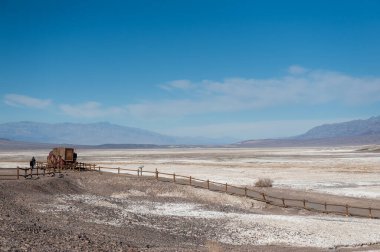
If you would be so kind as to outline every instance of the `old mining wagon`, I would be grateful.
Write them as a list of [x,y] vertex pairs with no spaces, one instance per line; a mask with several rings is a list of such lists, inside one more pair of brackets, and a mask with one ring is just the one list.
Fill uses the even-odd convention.
[[75,168],[77,157],[77,153],[74,152],[74,148],[58,147],[56,148],[55,148],[51,151],[50,152],[47,158],[47,163],[49,167],[60,168],[66,168],[70,166],[74,166]]

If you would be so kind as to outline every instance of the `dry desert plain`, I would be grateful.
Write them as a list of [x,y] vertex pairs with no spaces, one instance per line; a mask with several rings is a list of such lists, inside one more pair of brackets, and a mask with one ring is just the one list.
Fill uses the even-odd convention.
[[[264,203],[230,195],[184,186],[107,174],[66,173],[64,178],[42,178],[38,180],[11,182],[1,182],[2,189],[15,187],[18,192],[24,186],[39,195],[38,199],[28,203],[34,213],[52,216],[78,216],[85,211],[90,218],[76,220],[78,224],[84,222],[89,225],[87,237],[94,235],[92,231],[124,234],[128,228],[157,236],[153,239],[139,239],[133,236],[137,232],[132,231],[118,238],[124,241],[123,245],[112,243],[115,249],[125,250],[130,249],[158,251],[177,250],[209,250],[213,251],[232,250],[251,251],[316,250],[373,250],[380,249],[380,219],[347,217],[323,214],[300,210],[270,206]],[[380,153],[375,151],[357,151],[363,147],[354,147],[298,148],[189,148],[155,149],[77,149],[78,160],[82,162],[93,163],[103,167],[116,167],[136,169],[142,165],[144,171],[156,171],[188,175],[198,178],[251,187],[261,177],[273,179],[273,189],[287,195],[308,195],[342,203],[347,201],[354,202],[356,197],[360,199],[359,203],[367,202],[374,206],[380,206]],[[25,150],[13,151],[0,150],[0,168],[26,167],[29,159],[34,155],[38,161],[45,161],[48,150]],[[80,250],[103,249],[105,245],[99,244],[94,241],[92,245],[72,242],[72,247],[52,241],[51,246],[56,249]],[[49,187],[55,180],[57,184],[67,181],[65,185],[72,189],[53,190],[48,197],[44,195],[34,187],[39,183]],[[17,249],[9,239],[2,237],[3,249]],[[50,247],[28,243],[30,248],[38,248],[45,250]],[[71,217],[65,221],[71,223],[76,217]],[[12,241],[20,247],[23,241]],[[15,205],[20,203],[15,194]],[[104,236],[105,241],[113,240]]]

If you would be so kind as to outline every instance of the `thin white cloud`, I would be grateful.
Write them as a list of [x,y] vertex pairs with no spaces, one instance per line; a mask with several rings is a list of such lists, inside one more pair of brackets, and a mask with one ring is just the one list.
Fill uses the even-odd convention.
[[192,81],[186,80],[173,80],[175,81],[171,81],[164,84],[160,85],[161,88],[167,90],[189,90],[195,87],[194,86],[191,82]]
[[[321,105],[330,103],[341,104],[345,106],[355,106],[368,105],[376,102],[380,102],[380,77],[357,77],[337,72],[321,70],[307,70],[299,65],[290,67],[292,73],[279,78],[256,79],[234,78],[221,81],[204,80],[197,83],[189,83],[186,81],[183,87],[192,87],[192,92],[188,92],[188,98],[184,99],[170,99],[136,103],[127,105],[127,112],[131,115],[141,117],[162,117],[181,116],[212,113],[215,112],[228,112],[250,110],[254,110],[271,107],[291,105],[307,106],[308,105]],[[175,93],[174,84],[170,90]]]
[[121,114],[123,111],[123,109],[118,107],[105,107],[100,103],[91,101],[81,104],[71,105],[67,104],[63,104],[59,106],[62,112],[68,116],[77,117],[95,118],[102,117],[106,117]]
[[[380,101],[380,77],[357,77],[337,72],[321,70],[307,70],[300,66],[291,66],[291,73],[281,77],[260,79],[256,78],[231,78],[220,81],[208,80],[203,80],[199,82],[191,82],[187,80],[178,80],[166,83],[162,88],[171,92],[179,92],[181,99],[163,99],[144,101],[116,106],[108,107],[97,102],[88,102],[80,104],[64,104],[59,106],[60,110],[67,115],[75,117],[98,118],[96,117],[124,116],[131,119],[136,119],[144,121],[157,120],[194,115],[204,115],[216,113],[229,113],[258,110],[275,107],[286,106],[316,106],[330,104],[337,104],[349,107],[369,105]],[[183,90],[188,91],[184,96]]]
[[293,65],[289,67],[288,70],[289,73],[294,75],[306,73],[309,70],[305,68],[298,65]]
[[17,94],[8,94],[4,96],[4,103],[10,106],[19,107],[24,107],[42,109],[47,107],[51,105],[52,101],[49,99],[40,99],[28,96]]

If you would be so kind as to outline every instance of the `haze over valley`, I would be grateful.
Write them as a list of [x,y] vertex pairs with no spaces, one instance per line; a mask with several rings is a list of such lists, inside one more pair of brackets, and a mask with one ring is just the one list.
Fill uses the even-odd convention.
[[31,122],[21,122],[0,124],[0,138],[6,140],[35,143],[87,145],[123,144],[158,145],[232,145],[246,147],[253,147],[300,146],[347,145],[380,144],[380,116],[362,120],[356,120],[340,123],[321,125],[313,128],[303,134],[280,139],[263,139],[247,140],[239,142],[232,137],[217,139],[210,138],[206,136],[202,137],[180,137],[165,135],[143,129],[127,127],[104,122],[100,123],[85,124],[71,123],[52,124]]

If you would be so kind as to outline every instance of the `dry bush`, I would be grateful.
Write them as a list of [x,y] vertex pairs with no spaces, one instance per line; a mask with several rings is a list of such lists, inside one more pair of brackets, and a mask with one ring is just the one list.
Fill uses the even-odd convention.
[[205,245],[207,248],[208,252],[223,252],[223,250],[221,246],[220,246],[218,242],[214,241],[210,241],[208,240]]
[[255,184],[256,187],[272,187],[273,181],[271,179],[267,178],[259,178],[257,182]]

